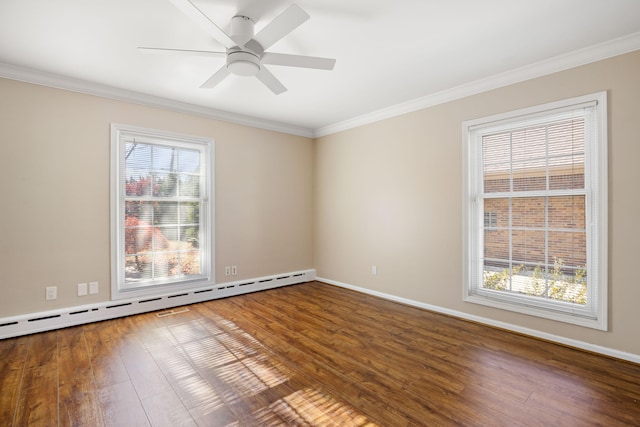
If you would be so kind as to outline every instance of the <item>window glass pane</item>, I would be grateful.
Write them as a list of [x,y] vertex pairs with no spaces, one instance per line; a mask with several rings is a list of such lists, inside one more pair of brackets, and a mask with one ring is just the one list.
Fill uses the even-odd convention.
[[131,171],[125,185],[126,196],[146,196],[151,195],[152,179],[150,174],[148,170],[140,169],[135,169]]
[[551,124],[548,126],[549,166],[549,173],[550,189],[573,189],[584,188],[584,118],[561,121]]
[[484,135],[482,139],[482,155],[483,159],[496,163],[506,163],[510,162],[510,156],[511,134],[509,131],[500,133]]
[[487,164],[484,168],[484,192],[489,193],[506,192],[510,191],[510,164]]
[[549,189],[552,190],[575,189],[580,189],[585,188],[585,181],[584,170],[581,168],[575,168],[573,169],[550,169],[549,174]]
[[179,192],[178,196],[189,197],[199,197],[200,193],[200,176],[192,174],[180,174],[178,180],[179,178]]
[[509,260],[509,234],[508,230],[503,230],[493,231],[485,230],[484,237],[484,248],[485,264],[489,265],[496,260]]
[[549,159],[549,175],[550,189],[554,190],[563,189],[577,189],[584,188],[584,154],[578,154],[570,157],[555,157]]
[[178,202],[155,202],[153,211],[154,213],[154,225],[174,225],[179,223],[178,208]]
[[546,162],[546,130],[545,126],[540,126],[536,127],[517,130],[512,132],[512,158],[511,160],[516,163],[527,163],[529,168],[544,169]]
[[179,153],[178,171],[182,173],[194,173],[199,174],[200,168],[200,152],[196,150],[181,149]]
[[169,264],[170,253],[161,253],[155,252],[153,255],[153,278],[159,280],[166,279],[169,275],[169,271],[170,267]]
[[200,202],[183,202],[179,204],[179,209],[181,221],[181,224],[186,225],[198,225],[200,220],[199,218],[200,210]]
[[499,133],[501,134],[487,135],[482,138],[482,149],[484,188],[484,193],[503,192],[510,191],[510,172],[511,168],[510,157],[510,133]]
[[137,217],[127,217],[125,221],[125,252],[128,254],[133,254],[147,252],[152,250],[154,237],[156,239],[162,239],[162,235],[156,227],[152,227],[149,222],[139,220]]
[[154,171],[161,177],[165,175],[170,171],[176,171],[177,155],[177,148],[155,145],[152,148],[152,155],[151,164]]
[[561,259],[556,259],[553,264],[548,266],[546,270],[539,275],[541,278],[537,284],[536,291],[536,296],[540,296],[548,299],[583,305],[587,303],[586,296],[587,285],[586,278],[586,270],[583,268],[575,268],[567,267]]
[[198,226],[188,225],[190,226],[183,226],[179,227],[179,243],[180,241],[179,250],[190,250],[197,247],[198,237]]
[[[513,227],[540,228],[545,227],[545,197],[530,197],[528,198],[515,198],[511,199],[511,203],[512,223]],[[504,215],[509,215],[509,211],[507,210]]]
[[527,161],[513,163],[513,191],[527,191],[546,190],[546,170],[544,167],[540,168],[540,167],[531,168]]
[[502,291],[511,291],[512,287],[512,281],[513,273],[518,272],[519,266],[514,269],[510,268],[508,263],[493,263],[490,265],[485,265],[483,273],[483,288],[488,289]]
[[172,173],[163,173],[154,175],[154,196],[159,197],[175,197],[177,194],[177,183],[178,179],[176,173],[170,172]]
[[[509,226],[509,198],[498,198],[494,199],[484,199],[484,212],[485,218],[490,215],[493,223],[492,227],[504,228]],[[485,223],[485,227],[487,226]]]
[[575,229],[585,229],[585,195],[573,195],[571,196],[554,196],[548,198],[549,208],[549,217],[548,215],[549,228],[554,229],[562,228]]
[[152,276],[152,272],[151,257],[148,253],[143,255],[127,256],[125,258],[125,283],[132,283],[151,280]]
[[497,226],[497,213],[493,211],[489,211],[489,212],[485,211],[484,216],[484,225],[485,229],[495,229]]
[[133,142],[127,142],[125,145],[125,166],[128,171],[139,169],[149,169],[151,164],[152,151],[152,147],[151,145]]
[[569,156],[584,153],[584,118],[574,118],[576,119],[565,120],[549,124],[548,129],[548,135],[549,157],[556,157],[560,155]]
[[153,228],[153,248],[154,252],[162,252],[172,250],[174,245],[173,243],[176,239],[177,231],[177,227],[157,226]]
[[514,264],[534,265],[545,263],[545,231],[541,230],[512,230],[512,256]]
[[179,267],[181,274],[188,276],[189,275],[197,275],[201,274],[200,265],[200,254],[199,250],[191,250],[189,251],[181,252],[180,254],[178,267]]
[[586,232],[582,231],[576,232],[571,232],[549,231],[549,259],[557,261],[568,267],[584,267],[586,264]]
[[149,202],[136,200],[125,201],[125,218],[134,217],[149,224],[151,224],[153,220],[153,202]]

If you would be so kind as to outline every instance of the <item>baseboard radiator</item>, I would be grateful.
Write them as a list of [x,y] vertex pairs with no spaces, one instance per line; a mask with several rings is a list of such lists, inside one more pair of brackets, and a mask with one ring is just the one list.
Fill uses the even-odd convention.
[[303,283],[315,280],[315,270],[300,271],[240,281],[223,283],[178,293],[134,299],[103,302],[89,305],[78,306],[5,318],[0,318],[0,339],[8,338],[83,324],[148,312],[238,295],[285,286]]

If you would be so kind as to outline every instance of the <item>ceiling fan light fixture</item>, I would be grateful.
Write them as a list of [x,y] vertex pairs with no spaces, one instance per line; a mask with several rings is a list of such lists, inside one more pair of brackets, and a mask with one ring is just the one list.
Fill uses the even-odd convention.
[[227,55],[227,68],[230,73],[240,76],[256,76],[260,70],[260,62],[259,57],[249,52],[241,51],[231,52]]

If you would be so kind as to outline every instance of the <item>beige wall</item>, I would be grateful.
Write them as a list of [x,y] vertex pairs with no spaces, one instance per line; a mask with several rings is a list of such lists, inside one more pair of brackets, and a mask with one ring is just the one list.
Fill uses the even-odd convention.
[[[0,214],[0,318],[110,300],[110,225],[109,189],[110,123],[114,122],[213,138],[215,142],[216,170],[216,276],[218,282],[225,282],[224,265],[237,265],[239,274],[232,279],[242,279],[313,268],[312,223],[313,143],[311,139],[274,132],[117,101],[8,80],[0,79],[0,192],[2,199]],[[96,296],[76,297],[76,284],[90,281],[100,282],[100,293]],[[58,301],[45,302],[45,286],[58,286]]]
[[[640,181],[640,51],[495,90],[321,138],[316,142],[315,219],[315,266],[319,277],[465,313],[640,355],[640,341],[638,337],[640,290],[638,262],[640,238],[640,199],[637,195]],[[462,159],[461,123],[467,120],[604,90],[609,93],[609,332],[604,332],[462,302]],[[371,275],[371,265],[377,265],[378,275]]]
[[[640,199],[635,197],[640,179],[640,101],[640,51],[321,138],[317,141],[234,124],[8,80],[0,79],[0,281],[0,318],[108,300],[110,292],[109,209],[109,123],[114,122],[215,138],[216,144],[216,274],[218,282],[225,282],[224,265],[238,265],[240,279],[316,267],[318,276],[454,310],[640,355],[637,326],[640,322],[640,311],[634,307],[640,299],[637,260],[640,237]],[[461,122],[466,120],[602,90],[609,91],[609,269],[610,331],[602,332],[462,302],[461,229]],[[98,296],[76,297],[76,284],[96,280],[101,284]],[[58,285],[59,299],[45,303],[44,287]],[[370,275],[373,264],[378,266],[378,276]]]

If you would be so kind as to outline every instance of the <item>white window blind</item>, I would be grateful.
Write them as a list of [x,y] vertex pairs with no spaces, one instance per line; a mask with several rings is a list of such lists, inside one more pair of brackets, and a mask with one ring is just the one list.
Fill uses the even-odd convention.
[[606,96],[599,94],[490,118],[465,123],[466,192],[465,215],[465,254],[467,265],[465,276],[465,300],[600,328],[606,327],[605,305],[606,295],[606,242],[601,241],[606,235]]

